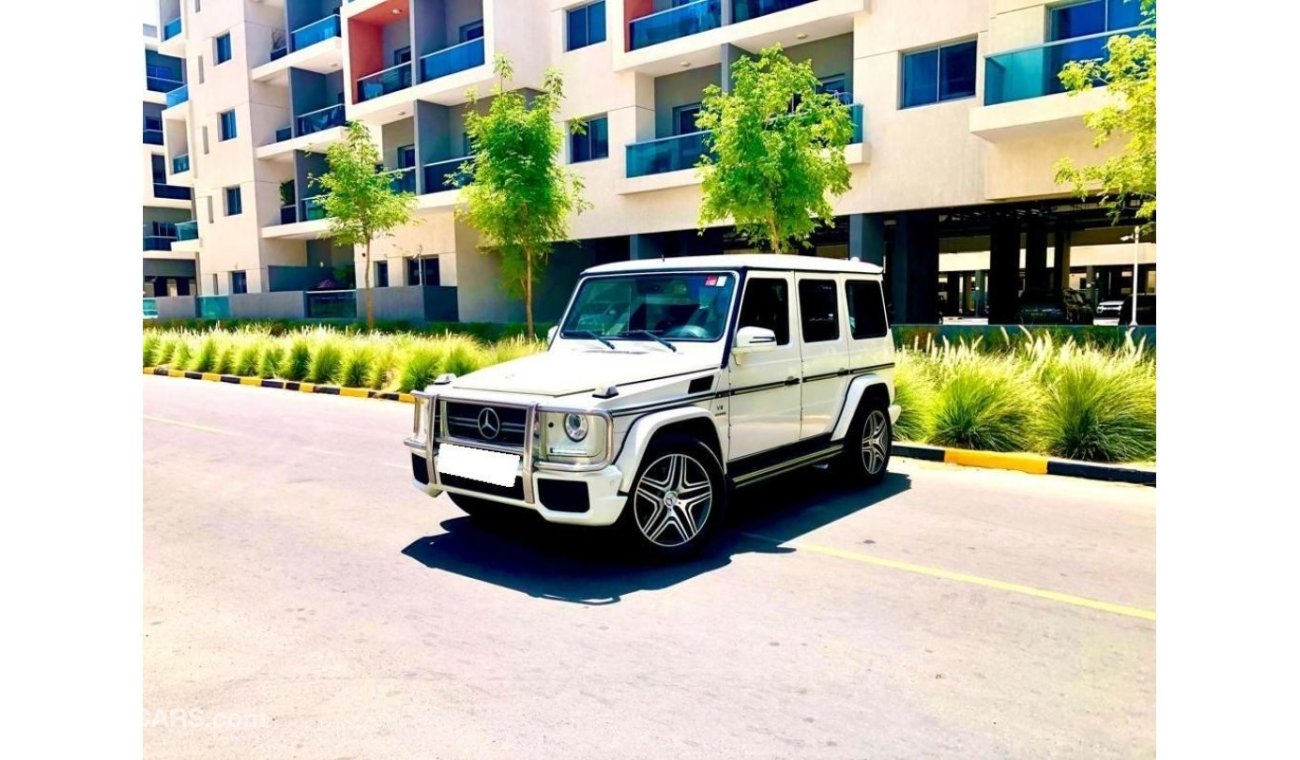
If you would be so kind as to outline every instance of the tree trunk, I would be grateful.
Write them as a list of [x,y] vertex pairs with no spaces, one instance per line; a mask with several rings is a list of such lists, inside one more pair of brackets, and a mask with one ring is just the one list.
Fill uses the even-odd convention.
[[770,239],[770,243],[773,253],[778,254],[783,253],[775,219],[770,216],[768,222]]
[[370,277],[370,261],[371,241],[367,240],[363,256],[364,272],[364,300],[366,324],[368,331],[373,331],[374,327],[372,295]]
[[524,284],[525,296],[526,328],[529,338],[534,337],[533,307],[532,288],[532,255],[531,251],[525,250],[526,267],[525,280]]

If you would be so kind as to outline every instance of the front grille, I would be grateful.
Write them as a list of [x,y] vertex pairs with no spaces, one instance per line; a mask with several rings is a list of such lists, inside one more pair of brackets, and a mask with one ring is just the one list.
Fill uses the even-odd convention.
[[[524,444],[526,417],[526,410],[518,407],[499,406],[447,401],[445,405],[445,418],[448,435],[469,441],[522,448]],[[495,436],[489,436],[493,422],[499,425]]]
[[474,492],[522,501],[524,500],[522,481],[517,477],[511,486],[505,487],[455,475],[442,474],[439,479],[441,484],[450,487],[463,489]]

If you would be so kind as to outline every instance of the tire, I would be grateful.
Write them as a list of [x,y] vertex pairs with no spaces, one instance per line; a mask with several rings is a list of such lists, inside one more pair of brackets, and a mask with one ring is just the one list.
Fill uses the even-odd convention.
[[849,483],[855,485],[873,485],[882,481],[886,473],[892,452],[892,427],[887,407],[878,398],[863,399],[844,439],[844,450],[840,456],[840,469]]
[[728,493],[721,466],[714,451],[695,438],[678,434],[671,434],[655,439],[644,454],[626,504],[615,526],[625,540],[638,555],[660,560],[674,560],[696,555],[712,543],[725,519]]

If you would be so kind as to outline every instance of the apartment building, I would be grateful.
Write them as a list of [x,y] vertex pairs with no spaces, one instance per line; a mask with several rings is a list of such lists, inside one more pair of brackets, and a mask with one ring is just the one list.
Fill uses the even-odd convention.
[[701,178],[692,167],[705,146],[693,123],[706,85],[727,87],[730,62],[778,42],[796,60],[809,60],[826,90],[837,92],[852,112],[856,135],[846,150],[853,187],[834,202],[837,223],[817,236],[811,255],[859,258],[885,264],[895,322],[931,322],[943,314],[986,314],[994,321],[1012,321],[1022,289],[1088,286],[1101,298],[1154,290],[1155,234],[1133,245],[1095,202],[1081,202],[1053,181],[1052,165],[1061,156],[1100,160],[1081,118],[1108,98],[1104,88],[1077,97],[1062,92],[1054,74],[1066,60],[1101,56],[1108,36],[1139,24],[1136,0],[485,0],[162,0],[158,54],[184,60],[183,87],[168,92],[162,113],[165,182],[194,189],[194,219],[170,250],[195,255],[199,311],[213,316],[323,317],[355,314],[355,289],[363,282],[361,253],[331,244],[315,178],[326,170],[324,152],[351,120],[366,124],[378,141],[395,186],[417,193],[417,221],[375,243],[370,275],[378,318],[514,322],[523,307],[504,290],[494,256],[480,251],[478,234],[454,216],[459,193],[450,177],[470,151],[463,127],[469,88],[490,92],[495,55],[508,54],[515,68],[511,88],[537,88],[548,65],[559,68],[567,83],[562,118],[587,122],[586,135],[570,137],[560,158],[581,174],[592,208],[571,220],[574,241],[555,245],[537,307],[539,320],[558,315],[576,273],[594,262],[748,250],[726,224],[697,230]]
[[191,189],[169,183],[164,146],[162,112],[166,105],[166,93],[184,86],[184,61],[180,58],[161,54],[158,50],[159,41],[158,30],[154,25],[145,24],[143,28],[145,61],[145,73],[143,103],[142,160],[143,233],[142,238],[143,264],[143,293],[145,297],[190,296],[198,291],[193,253],[172,249],[181,236],[193,232]]

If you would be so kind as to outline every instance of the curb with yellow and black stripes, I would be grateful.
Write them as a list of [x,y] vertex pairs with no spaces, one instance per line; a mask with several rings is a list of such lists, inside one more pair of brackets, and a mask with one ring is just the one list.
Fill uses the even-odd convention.
[[[1013,470],[1034,474],[1048,474],[1156,486],[1156,471],[1122,466],[1060,459],[1033,454],[980,451],[895,442],[892,447],[892,454],[902,457],[984,468]],[[308,393],[376,399],[414,403],[412,394],[313,383],[178,370],[159,367],[143,369],[145,375],[175,377]]]

